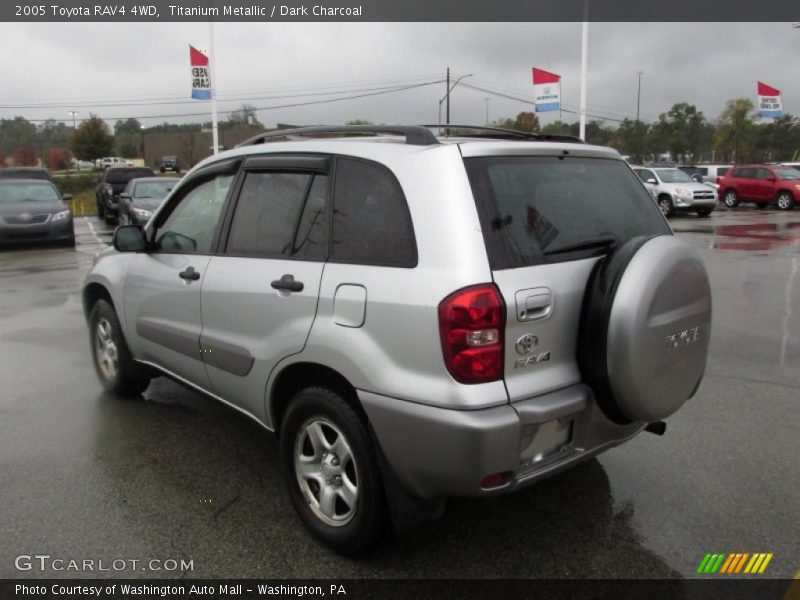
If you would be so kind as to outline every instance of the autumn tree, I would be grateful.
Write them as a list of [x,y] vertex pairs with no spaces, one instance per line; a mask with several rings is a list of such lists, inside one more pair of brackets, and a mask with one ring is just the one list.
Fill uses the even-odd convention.
[[53,148],[49,151],[48,158],[48,165],[51,170],[64,170],[70,168],[72,159],[70,151],[65,149]]
[[36,166],[38,163],[38,159],[35,147],[30,143],[20,144],[13,152],[12,157],[15,166]]
[[85,120],[78,128],[70,140],[70,147],[74,155],[80,160],[94,160],[101,157],[110,155],[114,147],[114,138],[110,133],[106,124],[102,119],[95,115],[91,115],[89,119]]

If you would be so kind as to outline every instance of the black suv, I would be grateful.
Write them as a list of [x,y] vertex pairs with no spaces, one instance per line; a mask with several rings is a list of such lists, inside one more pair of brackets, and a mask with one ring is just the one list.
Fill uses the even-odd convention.
[[109,167],[104,172],[97,185],[96,190],[97,213],[99,218],[104,219],[107,224],[116,223],[118,216],[118,210],[119,196],[125,189],[129,181],[136,178],[156,176],[152,168],[144,167]]
[[163,173],[168,170],[173,171],[176,173],[180,173],[180,168],[178,158],[177,156],[163,156],[159,164],[159,168],[161,173]]

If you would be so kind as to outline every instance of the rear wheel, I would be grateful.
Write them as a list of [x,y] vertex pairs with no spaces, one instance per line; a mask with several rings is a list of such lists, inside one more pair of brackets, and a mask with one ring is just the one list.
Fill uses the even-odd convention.
[[736,208],[739,204],[739,196],[735,190],[729,190],[725,192],[723,198],[723,202],[727,208]]
[[363,552],[379,540],[386,528],[386,501],[375,452],[366,426],[343,396],[329,389],[318,387],[311,387],[298,392],[292,400],[282,422],[280,433],[281,461],[286,484],[294,507],[306,527],[321,541],[343,555],[355,555]]
[[776,205],[778,209],[783,210],[791,210],[794,206],[795,201],[791,193],[786,191],[782,191],[777,195],[776,200]]
[[665,195],[663,195],[658,198],[658,206],[660,210],[664,216],[669,217],[673,215],[675,211],[674,205],[671,198]]
[[93,359],[98,376],[103,386],[107,391],[123,395],[138,395],[146,389],[152,377],[148,369],[138,364],[133,360],[122,333],[115,310],[105,299],[96,301],[90,315],[90,328]]

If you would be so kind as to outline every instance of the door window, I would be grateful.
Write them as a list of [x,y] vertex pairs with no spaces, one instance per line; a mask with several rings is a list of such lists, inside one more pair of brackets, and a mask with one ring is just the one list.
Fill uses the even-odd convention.
[[231,224],[226,251],[228,254],[265,257],[292,257],[323,261],[327,256],[327,204],[329,181],[327,175],[290,172],[253,171],[247,173],[239,197]]
[[162,225],[157,228],[155,241],[156,251],[176,253],[207,253],[211,252],[217,225],[230,187],[234,176],[230,174],[217,176],[191,189],[175,206]]

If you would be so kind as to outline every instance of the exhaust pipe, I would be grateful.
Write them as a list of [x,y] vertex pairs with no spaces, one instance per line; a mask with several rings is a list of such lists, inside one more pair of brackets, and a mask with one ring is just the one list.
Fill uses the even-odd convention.
[[645,430],[651,433],[655,434],[659,436],[663,436],[666,430],[666,423],[663,421],[656,421],[658,422],[653,422],[646,425]]

